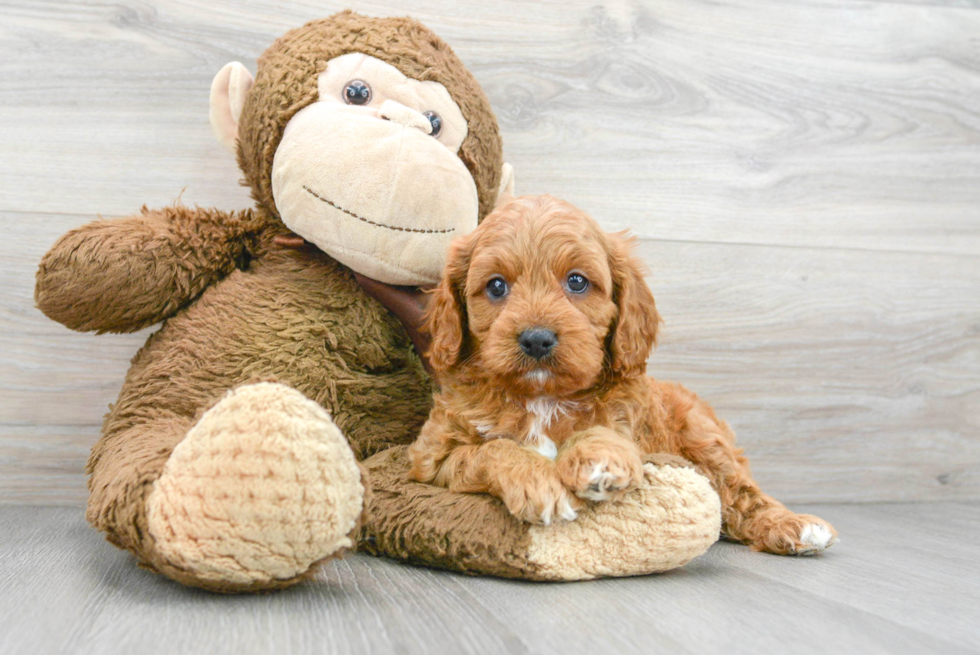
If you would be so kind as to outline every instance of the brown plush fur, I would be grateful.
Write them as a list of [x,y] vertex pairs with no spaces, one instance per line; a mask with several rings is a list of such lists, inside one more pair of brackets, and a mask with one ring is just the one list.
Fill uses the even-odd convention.
[[[234,213],[176,206],[121,219],[95,222],[67,233],[46,254],[37,273],[35,299],[43,313],[75,330],[124,333],[165,321],[135,357],[118,399],[105,419],[103,433],[88,462],[90,496],[87,518],[115,544],[133,552],[143,565],[185,583],[225,591],[241,591],[255,588],[203,581],[159,558],[147,528],[147,497],[173,450],[204,411],[231,388],[257,378],[279,380],[326,407],[360,459],[415,437],[431,405],[431,384],[401,324],[356,284],[351,271],[311,246],[297,249],[276,246],[275,239],[289,233],[276,215],[269,184],[273,155],[288,118],[316,98],[316,76],[331,58],[356,50],[384,59],[412,78],[439,81],[450,91],[469,123],[469,135],[458,153],[475,178],[483,213],[491,209],[497,190],[502,162],[497,124],[483,92],[449,48],[425,27],[409,19],[373,19],[346,12],[290,32],[274,43],[259,61],[257,80],[247,98],[240,124],[239,162],[258,205],[254,210]],[[286,586],[296,579],[265,586]]]
[[[817,517],[795,514],[759,489],[729,427],[717,418],[709,406],[683,387],[645,377],[645,362],[655,341],[659,320],[653,298],[627,240],[602,232],[593,220],[569,204],[546,196],[519,198],[497,209],[472,233],[455,241],[449,252],[445,278],[433,294],[428,323],[432,336],[432,361],[443,387],[420,437],[410,448],[413,478],[463,492],[486,492],[499,497],[515,517],[548,524],[552,519],[572,519],[585,500],[614,501],[642,481],[642,455],[668,452],[691,460],[711,480],[721,499],[726,534],[757,549],[783,554],[803,553],[811,547],[803,528],[814,523],[836,535],[831,526]],[[539,361],[522,352],[517,342],[523,330],[545,328],[556,334],[557,346]],[[500,276],[509,285],[506,296],[493,299],[486,290],[488,282]],[[588,289],[577,294],[565,282],[572,271],[589,279]],[[539,446],[549,440],[558,448],[555,462],[526,446]]]

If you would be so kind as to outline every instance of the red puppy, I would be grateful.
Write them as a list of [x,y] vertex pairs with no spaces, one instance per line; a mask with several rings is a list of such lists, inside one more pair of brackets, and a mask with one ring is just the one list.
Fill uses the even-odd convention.
[[725,534],[756,549],[782,554],[813,554],[837,540],[833,526],[815,516],[795,514],[758,488],[729,428],[703,400],[679,385],[646,377],[646,361],[654,344],[660,319],[639,263],[631,253],[632,242],[620,235],[604,233],[585,213],[554,197],[520,197],[493,211],[475,231],[451,244],[443,280],[432,294],[426,323],[433,340],[428,356],[442,386],[431,414],[412,450],[411,478],[463,492],[486,492],[501,498],[510,512],[523,520],[548,524],[553,520],[572,520],[583,503],[615,499],[641,481],[643,453],[672,453],[693,462],[712,482],[721,497]]

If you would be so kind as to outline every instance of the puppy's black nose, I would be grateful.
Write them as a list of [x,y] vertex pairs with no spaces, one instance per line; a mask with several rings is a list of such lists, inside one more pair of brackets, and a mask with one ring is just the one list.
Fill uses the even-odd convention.
[[536,327],[523,331],[520,335],[518,339],[519,344],[523,352],[537,360],[549,355],[557,344],[557,338],[553,331],[543,328]]

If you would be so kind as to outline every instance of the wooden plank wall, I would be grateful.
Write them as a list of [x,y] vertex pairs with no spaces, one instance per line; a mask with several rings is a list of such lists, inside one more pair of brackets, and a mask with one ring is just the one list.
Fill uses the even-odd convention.
[[[764,488],[790,502],[978,499],[980,491],[980,3],[853,0],[555,0],[414,1],[352,2],[355,9],[372,15],[413,14],[451,43],[484,86],[497,112],[520,193],[553,193],[584,207],[610,229],[634,228],[666,326],[650,372],[684,382],[710,400],[737,430]],[[46,319],[32,306],[33,273],[40,257],[60,234],[99,215],[116,216],[175,200],[230,209],[250,205],[233,162],[209,134],[207,98],[211,77],[227,61],[240,60],[253,69],[256,57],[280,32],[345,6],[336,2],[55,1],[3,0],[0,11],[0,231],[5,241],[0,266],[0,503],[83,504],[84,461],[129,361],[149,332],[123,336],[78,335]]]

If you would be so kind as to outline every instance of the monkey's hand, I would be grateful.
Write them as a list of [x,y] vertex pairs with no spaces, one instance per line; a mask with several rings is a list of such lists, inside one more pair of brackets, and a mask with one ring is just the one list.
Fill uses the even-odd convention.
[[427,372],[433,374],[426,356],[431,340],[430,335],[422,329],[424,322],[424,314],[428,301],[427,288],[396,286],[381,282],[354,272],[355,278],[365,292],[386,307],[404,326],[416,349]]
[[247,263],[249,251],[264,222],[250,210],[234,212],[173,206],[157,210],[143,209],[139,215],[116,219],[95,221],[69,232],[58,240],[41,261],[36,277],[35,301],[44,314],[74,330],[105,332],[132,332],[164,320],[195,299],[210,285]]

